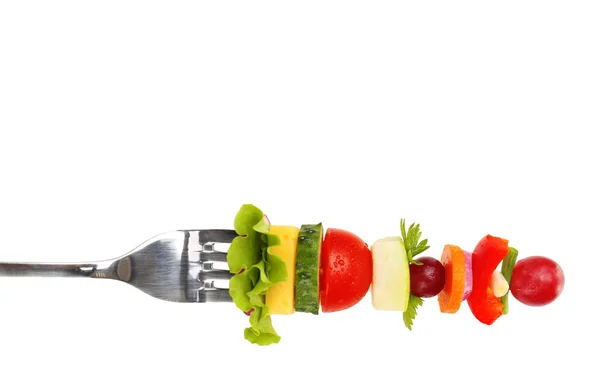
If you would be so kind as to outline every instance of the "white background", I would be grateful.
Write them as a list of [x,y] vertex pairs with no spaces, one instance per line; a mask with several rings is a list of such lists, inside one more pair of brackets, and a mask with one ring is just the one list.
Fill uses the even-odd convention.
[[263,209],[274,223],[297,225],[322,221],[326,227],[340,227],[356,233],[370,244],[380,237],[397,234],[400,217],[419,222],[432,247],[426,254],[439,257],[444,244],[451,243],[470,249],[487,233],[508,238],[523,256],[539,254],[558,260],[567,275],[563,296],[545,308],[524,307],[512,299],[510,314],[488,327],[477,322],[466,305],[455,315],[441,315],[434,300],[427,300],[409,333],[399,313],[373,311],[369,296],[353,309],[333,314],[275,317],[274,325],[283,338],[279,345],[259,349],[241,337],[248,319],[231,305],[174,304],[156,300],[122,283],[98,280],[0,279],[0,373],[2,384],[51,383],[219,383],[347,382],[485,384],[567,382],[596,383],[597,320],[599,204],[597,131],[600,127],[600,9],[594,1],[424,1],[406,2],[354,1],[249,2],[137,1],[3,1],[0,6],[0,260],[94,260],[119,256],[153,235],[180,228],[230,227],[240,204],[252,203]]

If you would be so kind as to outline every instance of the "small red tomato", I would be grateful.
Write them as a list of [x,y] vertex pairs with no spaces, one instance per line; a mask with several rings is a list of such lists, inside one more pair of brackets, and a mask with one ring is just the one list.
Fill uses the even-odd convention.
[[366,294],[371,286],[373,270],[372,256],[369,247],[361,238],[350,232],[339,229],[329,228],[326,232],[322,246],[320,270],[320,297],[322,312],[333,312],[346,309],[358,303]]
[[549,258],[541,256],[532,256],[520,260],[515,264],[510,283],[510,290],[513,296],[520,302],[526,305],[533,306],[541,306],[546,305],[552,302],[561,294],[564,287],[565,279],[563,270],[556,262]]

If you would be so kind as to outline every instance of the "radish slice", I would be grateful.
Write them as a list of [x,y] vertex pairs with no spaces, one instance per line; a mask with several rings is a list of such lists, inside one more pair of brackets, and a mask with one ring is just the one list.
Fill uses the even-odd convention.
[[464,292],[462,300],[466,300],[470,295],[472,291],[473,283],[472,257],[472,253],[467,251],[463,250],[465,263],[465,281]]

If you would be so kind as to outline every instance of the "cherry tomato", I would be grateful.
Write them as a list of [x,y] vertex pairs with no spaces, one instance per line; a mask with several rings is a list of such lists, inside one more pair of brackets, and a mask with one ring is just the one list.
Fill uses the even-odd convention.
[[423,298],[427,298],[435,296],[444,288],[445,282],[445,269],[440,261],[432,257],[421,257],[414,260],[421,262],[423,265],[410,264],[410,290],[413,295]]
[[520,260],[515,264],[510,283],[510,290],[513,296],[520,302],[526,305],[533,306],[541,306],[546,305],[554,301],[561,293],[564,287],[565,279],[563,270],[556,262],[549,258],[541,256],[532,256]]
[[366,294],[371,286],[373,270],[372,256],[369,247],[361,238],[350,232],[341,229],[329,228],[326,232],[321,251],[320,280],[320,297],[322,312],[333,312],[346,309],[358,303]]

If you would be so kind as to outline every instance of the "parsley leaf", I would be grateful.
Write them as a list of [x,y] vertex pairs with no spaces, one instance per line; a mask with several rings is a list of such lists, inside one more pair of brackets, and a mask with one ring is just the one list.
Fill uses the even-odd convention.
[[[420,261],[415,260],[414,257],[430,248],[427,244],[428,239],[420,240],[422,234],[419,224],[412,223],[407,230],[405,219],[401,219],[400,226],[401,234],[409,264],[422,265]],[[413,321],[417,314],[417,308],[423,305],[423,299],[410,293],[409,298],[409,302],[406,310],[403,315],[403,319],[406,326],[409,330],[412,330]]]
[[411,293],[409,298],[408,309],[404,312],[403,317],[404,323],[406,327],[410,330],[412,330],[413,321],[417,314],[417,308],[423,305],[423,299],[414,295]]
[[414,257],[430,248],[427,244],[428,239],[420,240],[422,233],[420,230],[420,225],[414,223],[409,226],[408,231],[406,229],[406,224],[405,219],[401,219],[400,224],[402,238],[405,246],[408,258],[409,264],[412,263],[418,265],[422,265],[422,263],[418,261],[414,260]]

